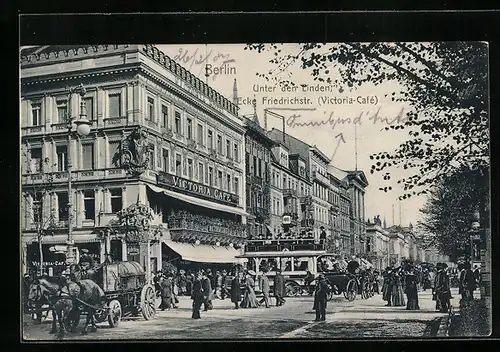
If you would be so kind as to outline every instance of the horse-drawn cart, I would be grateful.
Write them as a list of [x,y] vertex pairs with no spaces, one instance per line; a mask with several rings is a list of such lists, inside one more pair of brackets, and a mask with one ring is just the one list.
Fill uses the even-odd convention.
[[[103,308],[97,309],[95,315],[96,323],[101,323],[107,320],[110,327],[114,327],[118,325],[123,316],[136,316],[140,314],[147,320],[154,318],[155,314],[156,301],[155,288],[147,282],[145,271],[140,264],[136,262],[122,262],[104,263],[98,268],[92,278],[104,291],[105,301]],[[85,302],[78,300],[78,306],[72,321],[77,326],[80,319],[80,315],[88,314],[90,306]]]

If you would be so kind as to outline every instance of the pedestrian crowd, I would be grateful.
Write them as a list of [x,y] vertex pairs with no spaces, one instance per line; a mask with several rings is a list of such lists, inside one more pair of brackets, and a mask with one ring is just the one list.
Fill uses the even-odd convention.
[[386,268],[382,274],[384,279],[382,289],[383,295],[383,299],[387,302],[386,306],[406,306],[406,310],[419,310],[418,291],[423,290],[432,289],[432,298],[436,303],[435,310],[442,312],[448,312],[450,308],[450,302],[452,298],[450,282],[456,282],[461,296],[460,303],[461,306],[473,300],[473,292],[477,289],[480,279],[480,272],[477,266],[472,270],[469,262],[458,264],[456,268],[451,268],[445,263],[437,263],[435,267],[427,265],[415,265],[407,260],[397,267],[393,266]]
[[[234,305],[234,309],[247,308],[257,308],[264,304],[266,308],[271,308],[271,300],[270,296],[271,288],[266,272],[259,276],[258,285],[263,295],[262,299],[258,299],[255,293],[256,281],[256,273],[252,270],[245,270],[236,267],[230,274],[225,270],[214,272],[210,269],[193,272],[181,270],[176,274],[170,272],[157,274],[154,279],[157,295],[161,297],[161,303],[159,307],[161,310],[177,308],[178,295],[189,296],[192,300],[192,319],[201,319],[200,310],[208,311],[213,309],[213,299],[223,300],[229,298]],[[280,269],[276,269],[273,285],[273,293],[276,300],[276,306],[282,306],[285,302],[284,296],[285,290],[285,281]]]

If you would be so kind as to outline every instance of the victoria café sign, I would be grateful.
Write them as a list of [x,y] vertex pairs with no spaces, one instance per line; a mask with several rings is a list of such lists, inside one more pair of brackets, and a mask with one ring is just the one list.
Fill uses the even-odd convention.
[[157,175],[157,183],[160,185],[188,195],[191,195],[220,203],[233,205],[237,206],[239,202],[239,198],[237,195],[195,182],[176,176],[162,172]]

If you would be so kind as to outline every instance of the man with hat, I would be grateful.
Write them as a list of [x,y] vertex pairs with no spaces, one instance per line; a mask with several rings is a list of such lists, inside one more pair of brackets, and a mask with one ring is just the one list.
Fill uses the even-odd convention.
[[192,318],[195,319],[199,319],[201,318],[200,311],[201,306],[204,300],[204,296],[202,288],[202,275],[199,271],[196,275],[192,286],[191,295],[193,302],[192,309],[193,307]]
[[436,310],[445,313],[447,312],[450,306],[450,298],[451,296],[450,291],[449,278],[445,270],[447,265],[443,263],[437,263],[436,267],[438,271],[435,279],[434,292],[436,296]]
[[274,295],[276,299],[276,306],[282,306],[285,302],[284,298],[283,298],[285,290],[285,281],[280,268],[276,268],[276,274],[274,279],[273,286]]
[[204,303],[203,301],[204,307],[204,311],[212,310],[213,306],[212,305],[212,295],[213,297],[211,281],[207,274],[203,270],[202,275],[202,290],[204,298]]
[[267,270],[264,270],[262,274],[259,279],[259,285],[261,290],[263,294],[263,298],[260,300],[259,304],[265,303],[265,308],[270,308],[269,301],[270,303],[269,295],[270,289],[269,280],[267,276]]
[[315,292],[314,301],[314,308],[316,311],[316,317],[315,321],[325,321],[326,317],[327,299],[329,291],[329,287],[327,282],[323,274],[319,274],[317,281]]
[[223,300],[227,297],[231,297],[231,295],[228,290],[227,287],[227,272],[224,268],[224,270],[222,270],[221,281],[222,279],[221,288],[221,299]]
[[95,264],[94,260],[90,254],[89,255],[89,250],[84,248],[85,249],[81,249],[82,254],[83,253],[80,257],[80,259],[79,263],[82,268],[87,271],[93,268],[94,268]]
[[241,300],[241,288],[239,275],[239,271],[236,269],[234,273],[234,277],[231,282],[230,292],[231,302],[235,304],[234,310],[235,309],[239,309],[239,303]]

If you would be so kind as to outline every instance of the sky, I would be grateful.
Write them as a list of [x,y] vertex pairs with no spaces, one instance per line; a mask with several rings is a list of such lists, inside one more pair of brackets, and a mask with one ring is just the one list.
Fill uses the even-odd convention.
[[[264,128],[264,109],[268,109],[285,117],[287,133],[311,145],[315,145],[329,157],[333,157],[331,164],[343,170],[363,170],[370,185],[366,188],[365,205],[366,218],[372,220],[377,215],[386,220],[388,225],[397,224],[407,226],[410,222],[415,225],[420,216],[419,210],[426,200],[424,196],[398,201],[397,197],[404,192],[395,181],[408,174],[402,169],[391,168],[391,181],[384,181],[382,177],[384,172],[370,174],[372,162],[369,157],[373,153],[384,151],[390,152],[408,138],[407,131],[383,130],[387,125],[382,119],[394,120],[406,108],[403,104],[390,101],[390,94],[399,87],[396,82],[389,82],[379,86],[363,85],[353,92],[340,93],[336,90],[318,92],[312,91],[304,92],[300,86],[316,87],[331,90],[328,85],[313,80],[309,71],[304,70],[295,65],[289,67],[287,73],[283,74],[283,79],[290,80],[300,87],[294,92],[282,92],[280,86],[257,75],[272,70],[275,66],[268,61],[273,57],[272,51],[259,53],[255,51],[244,50],[245,44],[155,45],[162,51],[208,84],[228,99],[232,100],[234,79],[237,79],[237,91],[240,98],[239,115],[253,114],[254,108],[251,101],[256,98],[256,110],[260,123]],[[276,128],[282,131],[282,119],[267,115],[267,129]],[[297,53],[298,44],[286,44],[282,49],[283,53]],[[312,126],[310,122],[318,122],[330,120],[335,123]],[[279,101],[278,98],[302,99],[307,101]],[[392,191],[386,193],[378,188],[392,186]],[[206,78],[207,66],[211,69],[210,76]],[[357,123],[347,123],[347,117],[353,121],[357,118]],[[331,72],[332,80],[339,73]],[[281,110],[298,108],[307,110]],[[378,112],[378,118],[372,118]],[[217,66],[219,72],[214,71]],[[340,132],[345,143],[341,139]]]

